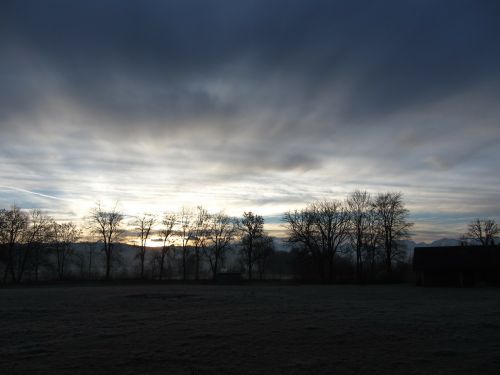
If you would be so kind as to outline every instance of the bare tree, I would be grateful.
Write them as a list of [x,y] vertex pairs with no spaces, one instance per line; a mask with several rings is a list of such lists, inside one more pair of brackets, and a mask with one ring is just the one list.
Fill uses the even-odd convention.
[[319,234],[319,240],[322,249],[322,253],[325,254],[328,264],[328,275],[331,282],[335,279],[335,274],[334,260],[340,246],[347,240],[349,233],[349,216],[347,211],[340,201],[332,200],[315,202],[309,205],[308,209],[313,215],[314,226]]
[[256,241],[255,246],[255,258],[260,280],[263,280],[266,274],[267,267],[269,259],[273,255],[275,251],[274,240],[271,236],[264,234],[261,238]]
[[31,257],[35,275],[35,281],[38,281],[38,273],[40,265],[47,254],[46,250],[51,240],[51,232],[50,227],[54,219],[39,210],[35,209],[30,211],[30,219],[27,231],[26,232],[24,242],[25,242],[28,254]]
[[103,248],[106,258],[106,268],[105,279],[109,280],[111,271],[113,252],[113,247],[115,243],[123,233],[120,227],[122,223],[124,216],[117,208],[116,204],[113,209],[107,211],[102,208],[99,201],[91,211],[88,219],[91,231],[92,231],[103,240]]
[[133,223],[135,227],[140,243],[139,251],[137,255],[140,261],[140,278],[144,280],[144,268],[146,252],[147,244],[147,239],[148,239],[152,229],[156,222],[156,217],[152,214],[146,213],[141,216],[136,217]]
[[364,241],[365,257],[365,262],[368,264],[370,280],[375,280],[375,270],[376,260],[379,255],[381,242],[383,242],[381,230],[379,226],[375,211],[373,209],[369,211],[369,215],[367,219],[367,225],[365,229]]
[[85,268],[82,271],[82,277],[90,280],[95,277],[94,266],[94,258],[99,249],[100,237],[96,237],[95,231],[84,232],[82,229],[82,237],[80,240],[84,246],[85,252],[80,254],[82,258],[81,261],[86,264],[82,264],[82,268]]
[[96,252],[98,243],[93,241],[89,241],[86,245],[87,246],[88,262],[88,279],[90,280],[94,277],[93,274],[93,263],[94,253]]
[[372,202],[370,194],[366,191],[355,190],[348,197],[346,201],[350,222],[351,220],[350,242],[355,250],[356,258],[356,277],[358,282],[362,281],[363,273],[363,251],[366,250],[368,243],[366,243],[369,229],[370,229],[370,218],[372,217],[371,212],[373,208]]
[[171,240],[175,231],[175,227],[177,223],[177,215],[174,213],[167,213],[163,216],[162,223],[162,227],[159,232],[161,236],[162,242],[162,247],[159,256],[158,260],[159,272],[159,280],[162,280],[164,271],[165,263],[166,257],[167,259],[168,252],[171,247]]
[[16,271],[17,254],[16,250],[19,248],[22,238],[22,237],[28,226],[29,218],[28,214],[24,212],[17,206],[13,205],[9,210],[2,209],[0,212],[0,239],[6,251],[6,266],[4,270],[3,282],[6,282],[9,274],[13,282],[17,282]]
[[221,265],[223,265],[225,258],[225,253],[230,246],[233,239],[236,236],[238,228],[236,219],[230,217],[222,211],[209,216],[208,220],[207,241],[206,245],[204,248],[204,253],[209,262],[212,273],[212,279],[215,281]]
[[495,237],[499,236],[500,232],[500,228],[494,219],[480,219],[478,218],[469,223],[467,233],[464,235],[469,239],[474,240],[480,242],[484,246],[495,245]]
[[400,255],[398,251],[397,241],[409,238],[410,235],[409,230],[414,224],[408,221],[409,214],[409,210],[405,208],[402,194],[397,192],[378,193],[373,203],[373,207],[376,217],[377,225],[379,226],[381,235],[383,239],[383,243],[385,254],[385,261],[387,276],[390,281],[392,278],[392,263],[395,258]]
[[68,258],[71,254],[73,245],[81,238],[81,230],[72,222],[58,224],[54,220],[52,223],[52,241],[57,260],[57,272],[59,280],[63,280],[65,276],[65,268]]
[[301,245],[301,251],[306,255],[311,256],[313,262],[317,269],[317,272],[321,280],[325,280],[324,269],[324,257],[318,239],[314,222],[314,214],[307,209],[289,211],[285,213],[282,220],[288,233],[288,237],[287,242],[293,245]]
[[202,206],[198,206],[196,216],[193,221],[193,226],[192,230],[193,234],[193,243],[195,255],[195,280],[199,281],[200,263],[201,254],[206,245],[206,240],[208,233],[209,220],[210,216],[207,211]]
[[254,252],[255,246],[255,242],[264,235],[264,231],[263,227],[264,223],[264,217],[257,215],[250,211],[251,212],[244,212],[242,220],[239,223],[239,227],[241,235],[241,246],[248,275],[248,279],[252,281],[252,275],[253,265],[255,261]]
[[288,231],[289,235],[288,241],[292,243],[301,243],[305,251],[309,253],[317,267],[319,276],[322,281],[326,280],[327,273],[330,281],[335,280],[335,257],[340,247],[344,244],[348,237],[350,224],[348,212],[341,202],[336,200],[326,200],[312,203],[307,206],[304,210],[285,213],[283,220]]
[[6,266],[4,272],[4,282],[6,281],[9,274],[13,282],[21,282],[24,274],[29,265],[32,265],[35,272],[36,278],[38,278],[39,253],[42,246],[46,241],[45,237],[47,232],[46,228],[50,218],[42,213],[40,210],[32,210],[28,213],[23,211],[17,206],[13,205],[9,210],[4,209],[0,210],[0,244],[2,244]]
[[195,226],[193,225],[194,217],[193,211],[187,207],[183,207],[178,215],[178,236],[180,237],[182,253],[182,262],[183,280],[187,280],[187,261],[189,248],[189,244],[193,239],[195,234],[194,231]]

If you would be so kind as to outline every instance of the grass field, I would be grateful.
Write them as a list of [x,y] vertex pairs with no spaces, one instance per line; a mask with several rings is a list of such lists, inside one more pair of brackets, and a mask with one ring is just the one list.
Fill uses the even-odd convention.
[[0,374],[300,374],[500,374],[500,289],[484,288],[471,289],[417,288],[411,285],[369,286],[261,285],[217,286],[213,285],[163,285],[66,286],[0,289]]

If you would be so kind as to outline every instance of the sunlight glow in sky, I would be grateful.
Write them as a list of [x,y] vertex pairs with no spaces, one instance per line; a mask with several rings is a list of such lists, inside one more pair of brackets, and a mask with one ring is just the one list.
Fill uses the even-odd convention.
[[90,1],[71,3],[55,0],[49,7],[42,1],[2,2],[0,10],[0,208],[15,203],[24,208],[40,208],[62,220],[81,220],[98,199],[109,206],[118,200],[123,211],[132,216],[145,212],[158,213],[202,205],[213,213],[222,209],[236,217],[249,209],[267,217],[268,228],[280,232],[279,219],[283,213],[317,199],[343,198],[357,187],[372,192],[402,191],[415,223],[415,240],[427,240],[459,236],[473,217],[500,218],[500,4],[492,1],[384,1],[382,5],[369,1],[170,1]]

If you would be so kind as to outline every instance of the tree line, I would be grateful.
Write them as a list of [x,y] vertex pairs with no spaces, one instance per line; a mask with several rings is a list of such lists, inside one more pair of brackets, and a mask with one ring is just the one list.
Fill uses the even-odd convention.
[[[210,213],[200,205],[195,209],[183,207],[179,212],[169,212],[160,217],[146,212],[126,222],[126,215],[116,207],[105,209],[98,202],[85,219],[85,224],[80,227],[72,222],[58,223],[51,217],[38,210],[26,211],[15,205],[7,209],[0,209],[0,262],[4,265],[2,281],[18,283],[25,279],[38,281],[41,267],[50,269],[57,279],[62,280],[67,276],[66,271],[69,259],[84,255],[74,248],[78,243],[88,245],[88,275],[92,274],[92,262],[96,263],[95,250],[99,250],[103,257],[103,270],[102,279],[109,280],[112,274],[112,268],[119,254],[121,242],[131,239],[127,232],[137,239],[135,260],[139,267],[139,278],[146,278],[145,270],[147,254],[152,253],[152,262],[159,280],[163,280],[168,261],[174,252],[180,255],[182,280],[188,280],[188,263],[194,256],[195,262],[195,280],[199,280],[202,260],[208,265],[211,273],[211,279],[215,280],[225,263],[227,253],[230,249],[239,250],[250,280],[253,276],[253,268],[257,266],[261,276],[267,259],[275,251],[273,238],[264,231],[264,218],[252,212],[244,212],[241,218],[231,217],[224,212]],[[161,246],[149,247],[147,245],[153,234]]]
[[[409,213],[401,193],[389,192],[372,195],[365,191],[355,190],[343,200],[323,200],[310,203],[303,208],[286,212],[282,217],[282,225],[286,235],[282,240],[288,245],[290,251],[277,251],[276,246],[277,239],[264,231],[264,217],[253,212],[244,212],[241,217],[231,217],[223,211],[211,213],[201,206],[194,208],[184,207],[177,212],[168,212],[160,216],[147,213],[130,218],[116,206],[107,210],[98,202],[89,212],[82,226],[72,222],[59,223],[39,210],[26,211],[16,206],[0,210],[0,263],[4,265],[2,283],[40,280],[41,269],[50,274],[49,278],[63,280],[68,277],[68,265],[78,263],[83,276],[85,269],[87,276],[109,280],[123,249],[122,243],[133,238],[135,243],[133,263],[137,270],[135,277],[142,279],[153,278],[160,280],[167,279],[175,262],[178,278],[199,280],[208,278],[216,280],[221,271],[231,270],[243,273],[247,279],[264,278],[267,270],[279,267],[296,278],[332,282],[347,278],[361,282],[394,279],[394,267],[407,266],[409,261],[404,246],[404,240],[410,239],[413,223],[409,221]],[[469,224],[469,229],[462,239],[464,244],[479,241],[485,245],[492,245],[499,228],[492,219],[479,219]],[[82,245],[88,250],[83,254]],[[151,248],[152,240],[157,245]]]
[[393,266],[394,262],[401,259],[405,253],[400,241],[410,238],[410,228],[414,225],[409,220],[409,210],[405,208],[402,194],[389,192],[371,196],[368,192],[356,190],[348,196],[345,201],[331,200],[311,203],[305,209],[286,212],[284,216],[284,221],[289,234],[288,241],[293,244],[299,244],[299,251],[311,258],[321,280],[335,281],[335,261],[339,251],[352,251],[355,259],[356,279],[361,282],[367,275],[366,270],[374,278],[376,264],[379,259],[385,266],[386,278],[392,280]]

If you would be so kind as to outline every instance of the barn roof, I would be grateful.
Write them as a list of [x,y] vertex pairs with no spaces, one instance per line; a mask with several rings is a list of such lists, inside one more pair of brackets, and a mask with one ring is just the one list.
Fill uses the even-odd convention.
[[500,246],[446,246],[444,247],[418,247],[414,249],[413,264],[413,269],[418,272],[425,271],[431,272],[448,271],[492,271],[496,270],[500,271]]

